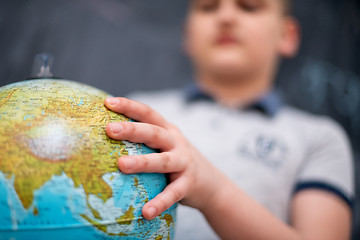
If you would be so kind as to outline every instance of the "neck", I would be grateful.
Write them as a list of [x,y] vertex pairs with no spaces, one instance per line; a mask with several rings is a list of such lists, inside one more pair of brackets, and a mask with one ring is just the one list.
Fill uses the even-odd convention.
[[265,94],[271,89],[272,83],[268,77],[256,76],[235,75],[225,74],[219,75],[202,73],[198,72],[197,77],[198,83],[201,88],[215,98],[219,103],[232,107],[240,107],[248,105],[255,101]]

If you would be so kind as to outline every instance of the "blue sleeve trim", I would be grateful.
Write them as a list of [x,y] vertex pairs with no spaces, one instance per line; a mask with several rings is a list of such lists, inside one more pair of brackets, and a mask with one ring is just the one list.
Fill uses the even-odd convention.
[[336,195],[341,199],[353,210],[354,208],[354,200],[349,197],[342,192],[341,190],[334,186],[326,183],[313,181],[308,181],[310,182],[303,182],[299,183],[295,186],[294,193],[304,190],[309,189],[319,189],[327,191],[332,193]]

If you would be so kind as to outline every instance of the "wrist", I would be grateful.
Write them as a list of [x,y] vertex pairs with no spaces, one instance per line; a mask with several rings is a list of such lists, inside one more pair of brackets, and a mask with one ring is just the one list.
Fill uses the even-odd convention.
[[200,197],[202,200],[197,207],[205,216],[213,212],[219,212],[214,209],[221,209],[223,205],[226,205],[226,202],[231,196],[233,184],[224,174],[214,167],[214,171],[209,175],[209,179],[203,183],[207,185],[202,187],[207,190],[203,192]]

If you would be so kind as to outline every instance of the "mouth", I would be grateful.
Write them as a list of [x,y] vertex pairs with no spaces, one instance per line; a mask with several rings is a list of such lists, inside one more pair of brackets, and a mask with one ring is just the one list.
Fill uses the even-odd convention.
[[217,43],[215,44],[221,46],[232,45],[237,44],[239,42],[238,39],[231,35],[222,35],[217,38],[216,39],[215,43]]

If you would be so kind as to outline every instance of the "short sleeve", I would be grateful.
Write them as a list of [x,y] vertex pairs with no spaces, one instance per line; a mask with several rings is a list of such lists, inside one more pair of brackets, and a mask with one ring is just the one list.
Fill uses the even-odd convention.
[[304,189],[315,188],[325,190],[331,192],[339,197],[352,207],[354,192],[354,178],[353,159],[350,144],[345,132],[338,124],[331,120],[326,118],[320,118],[316,125],[309,134],[305,158],[297,179],[297,183],[295,189],[295,193]]

